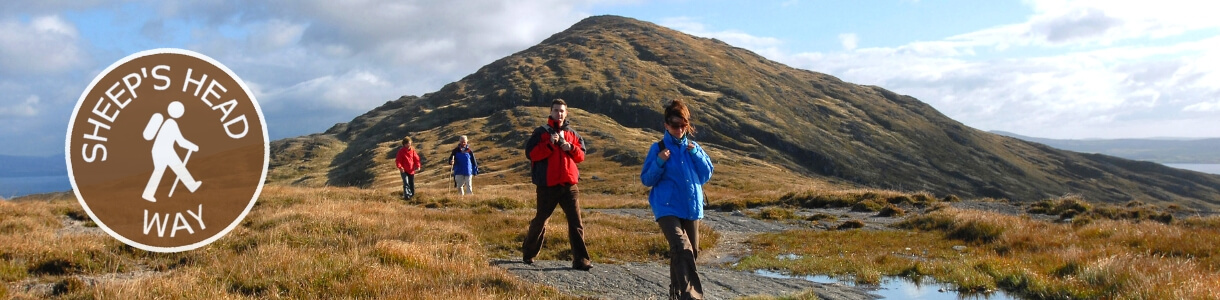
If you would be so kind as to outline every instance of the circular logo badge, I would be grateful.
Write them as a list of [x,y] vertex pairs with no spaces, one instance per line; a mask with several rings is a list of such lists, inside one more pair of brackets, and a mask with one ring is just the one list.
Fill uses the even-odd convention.
[[266,177],[269,153],[267,131],[261,110],[249,88],[228,68],[207,56],[183,49],[153,49],[130,55],[109,66],[94,79],[80,97],[69,123],[66,141],[66,159],[70,179],[78,200],[96,224],[113,237],[133,247],[156,252],[177,252],[191,250],[211,243],[236,227],[255,204]]

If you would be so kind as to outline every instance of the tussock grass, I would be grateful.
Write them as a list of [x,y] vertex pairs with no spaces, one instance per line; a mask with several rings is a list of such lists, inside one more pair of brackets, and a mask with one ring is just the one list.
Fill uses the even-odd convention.
[[[471,196],[423,194],[412,202],[403,201],[387,189],[267,187],[252,213],[227,236],[206,247],[184,253],[168,254],[148,252],[129,247],[103,234],[66,234],[60,233],[78,204],[72,198],[43,201],[0,202],[0,240],[0,291],[19,298],[46,296],[13,289],[12,283],[27,280],[52,284],[55,297],[144,299],[157,298],[385,298],[457,299],[464,298],[567,298],[553,288],[526,282],[488,263],[492,259],[520,259],[519,248],[533,211],[533,189],[490,191]],[[666,260],[667,245],[654,221],[585,211],[586,240],[595,263]],[[567,260],[570,256],[563,213],[558,208],[547,226],[547,240],[539,259]],[[711,248],[720,236],[704,224],[700,247]],[[109,278],[120,274],[123,280],[82,280],[86,278]]]
[[767,207],[760,210],[756,213],[751,216],[759,219],[770,220],[781,220],[800,219],[795,210],[789,208],[779,207]]
[[878,216],[885,217],[901,217],[906,215],[906,210],[900,207],[893,204],[889,204],[882,208],[878,214]]
[[848,220],[838,226],[837,229],[841,230],[852,229],[862,228],[866,225],[863,221],[857,220]]
[[1051,215],[1057,215],[1062,219],[1072,219],[1073,223],[1077,225],[1087,224],[1097,219],[1124,220],[1138,221],[1143,220],[1150,220],[1168,224],[1174,221],[1174,215],[1170,211],[1182,210],[1174,207],[1163,208],[1138,201],[1131,201],[1123,205],[1104,204],[1096,205],[1090,204],[1078,195],[1066,195],[1061,197],[1042,200],[1032,204],[1027,211],[1031,213]]
[[[910,230],[880,231],[815,231],[805,230],[761,235],[749,240],[760,251],[743,259],[738,268],[779,270],[796,274],[826,274],[848,278],[860,282],[875,282],[882,276],[930,277],[956,285],[961,291],[981,291],[1002,288],[1014,294],[1035,298],[1065,299],[1214,299],[1220,296],[1220,229],[1214,228],[1215,218],[1194,218],[1176,225],[1145,221],[1099,219],[1084,225],[1054,223],[987,212],[947,208],[929,214],[910,217],[896,226]],[[802,259],[781,261],[774,257],[787,253],[799,254]],[[965,246],[960,252],[954,246]]]

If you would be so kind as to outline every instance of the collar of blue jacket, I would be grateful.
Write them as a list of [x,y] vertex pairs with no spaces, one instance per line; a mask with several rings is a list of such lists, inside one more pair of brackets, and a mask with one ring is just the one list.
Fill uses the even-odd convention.
[[[668,130],[665,130],[663,140],[669,145],[674,145],[679,146],[675,149],[684,149],[689,142],[690,134],[684,134],[682,138],[677,138],[671,135]],[[668,145],[667,148],[671,148]]]

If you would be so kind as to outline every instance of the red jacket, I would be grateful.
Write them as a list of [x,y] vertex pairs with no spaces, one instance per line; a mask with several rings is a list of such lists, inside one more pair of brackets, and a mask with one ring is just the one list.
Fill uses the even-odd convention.
[[[541,186],[554,186],[562,184],[576,185],[578,181],[579,171],[576,164],[583,162],[585,155],[585,143],[579,135],[568,127],[568,122],[557,124],[555,120],[548,118],[548,125],[537,128],[526,143],[526,152],[532,164],[531,176],[534,184]],[[551,134],[559,134],[562,132],[563,139],[574,146],[571,151],[563,151],[560,146],[551,143]]]
[[396,164],[397,168],[404,171],[408,174],[414,175],[417,169],[421,168],[420,159],[416,151],[406,147],[401,147],[396,156]]

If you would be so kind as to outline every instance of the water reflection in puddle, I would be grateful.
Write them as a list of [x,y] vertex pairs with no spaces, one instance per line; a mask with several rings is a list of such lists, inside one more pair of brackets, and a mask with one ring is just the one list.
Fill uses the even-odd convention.
[[965,294],[957,292],[949,285],[933,281],[929,279],[922,282],[915,282],[904,277],[884,277],[879,285],[858,285],[853,282],[839,280],[823,275],[794,276],[768,270],[757,270],[753,272],[761,276],[773,278],[797,278],[819,283],[838,284],[873,289],[870,293],[889,299],[953,300],[962,299],[993,300],[1000,300],[1019,299],[1008,295],[1002,291],[996,291],[989,293],[977,293]]

